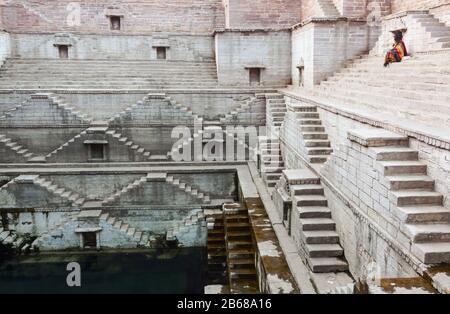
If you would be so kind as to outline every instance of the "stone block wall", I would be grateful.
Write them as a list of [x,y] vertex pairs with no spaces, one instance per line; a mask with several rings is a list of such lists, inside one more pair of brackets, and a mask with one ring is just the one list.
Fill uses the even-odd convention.
[[[164,32],[191,33],[212,33],[216,27],[223,27],[224,21],[224,12],[221,0],[156,0],[134,1],[130,0],[115,2],[108,0],[101,0],[75,1],[71,0],[53,1],[27,0],[18,0],[16,1],[4,1],[2,15],[4,27],[11,32],[31,31],[36,32],[56,32],[67,31],[81,33],[105,33],[109,34],[120,33],[134,34],[159,31]],[[121,16],[121,31],[111,31],[110,26],[109,15]]]
[[215,50],[219,84],[244,87],[250,85],[249,72],[248,68],[262,68],[261,75],[261,85],[274,86],[284,86],[290,84],[290,74],[289,65],[291,58],[290,44],[291,42],[291,33],[287,30],[285,31],[232,31],[218,32],[215,37],[216,43]]
[[[163,45],[168,46],[167,57],[170,60],[197,61],[212,60],[214,57],[214,39],[210,34],[206,35],[160,35],[148,32],[147,35],[126,35],[122,34],[106,35],[76,34],[71,34],[63,38],[72,45],[69,48],[69,54],[71,59],[110,59],[133,60],[156,60],[156,50],[153,46]],[[50,34],[21,33],[12,35],[12,56],[23,58],[50,58],[55,59],[59,58],[56,45],[61,41],[60,37]]]
[[[328,2],[333,4],[341,15],[345,17],[354,18],[365,18],[373,12],[374,8],[378,9],[382,16],[386,15],[391,13],[391,0],[320,0],[323,2]],[[302,21],[306,20],[306,19],[319,16],[319,11],[320,11],[317,7],[317,0],[302,0]]]
[[225,0],[224,3],[226,10],[225,15],[227,18],[226,28],[237,29],[255,29],[266,28],[277,29],[288,28],[300,21],[302,5],[302,0],[279,0],[275,1],[271,0]]
[[409,10],[419,10],[428,9],[440,6],[445,4],[449,4],[449,0],[413,0],[415,1],[407,0],[391,0],[392,4],[392,12],[395,13],[404,11]]
[[[404,217],[397,212],[392,200],[388,196],[388,190],[378,163],[369,149],[347,139],[347,134],[349,130],[362,128],[366,129],[371,128],[366,124],[319,107],[318,111],[323,124],[328,135],[334,152],[331,157],[319,173],[328,183],[324,184],[326,196],[336,222],[343,247],[353,275],[357,278],[364,278],[376,269],[378,277],[393,278],[400,276],[414,276],[414,270],[416,266],[410,264],[405,254],[410,249],[410,240],[401,228],[404,223]],[[419,152],[419,159],[428,166],[428,175],[435,180],[436,191],[444,195],[444,206],[450,207],[450,167],[450,152],[424,143],[414,139],[410,139],[410,147]],[[288,169],[306,168],[304,147],[294,119],[289,118],[294,114],[288,112],[284,125],[284,129],[281,133],[283,158]],[[286,102],[288,106],[302,104],[299,100],[286,96]]]
[[[408,50],[408,53],[412,55],[416,52],[420,52],[436,50],[441,50],[440,46],[434,46],[437,44],[433,38],[432,40],[431,34],[421,25],[416,17],[412,13],[398,16],[389,16],[383,19],[381,29],[382,27],[381,34],[373,52],[378,55],[384,55],[388,49],[391,49],[393,42],[393,35],[390,31],[401,29],[407,29],[406,33],[404,33],[404,41]],[[450,12],[450,5],[445,12]]]
[[329,76],[341,68],[347,60],[351,59],[358,55],[366,53],[374,46],[379,35],[379,27],[369,27],[365,22],[347,21],[336,21],[323,22],[319,21],[309,23],[302,27],[293,30],[292,39],[292,79],[294,87],[299,85],[299,66],[303,66],[304,83],[306,87],[311,87]]
[[0,69],[3,64],[6,58],[10,56],[11,50],[11,46],[10,37],[9,33],[2,31],[0,27]]
[[447,3],[441,6],[439,6],[430,10],[431,14],[445,24],[450,27],[450,1],[447,1]]

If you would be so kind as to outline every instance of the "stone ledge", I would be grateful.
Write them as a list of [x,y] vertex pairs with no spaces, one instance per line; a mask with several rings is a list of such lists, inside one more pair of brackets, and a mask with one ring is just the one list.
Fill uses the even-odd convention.
[[387,131],[383,129],[358,129],[348,131],[347,138],[351,141],[356,142],[363,146],[368,147],[379,147],[383,146],[404,145],[408,145],[408,137],[400,135],[393,132]]
[[283,170],[282,172],[285,177],[290,185],[295,185],[316,184],[320,182],[320,181],[319,177],[313,173],[313,172],[308,169],[290,169],[288,170]]
[[331,105],[324,104],[321,99],[317,99],[317,97],[311,96],[302,96],[290,91],[279,90],[279,93],[288,97],[308,103],[335,114],[340,115],[353,120],[376,127],[399,133],[409,137],[414,138],[429,145],[448,150],[450,150],[450,132],[447,137],[443,137],[419,130],[413,129],[406,125],[396,124],[389,121],[384,121],[359,113],[348,110],[335,107]]

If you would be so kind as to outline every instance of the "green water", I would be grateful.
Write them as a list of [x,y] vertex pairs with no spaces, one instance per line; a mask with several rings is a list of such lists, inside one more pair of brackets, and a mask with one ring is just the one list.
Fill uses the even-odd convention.
[[[187,249],[151,250],[143,252],[123,253],[70,253],[11,258],[0,262],[0,293],[151,293],[155,294],[166,293],[188,293],[199,294],[203,293],[206,279],[207,257],[205,248],[185,248]],[[67,287],[66,278],[69,273],[66,269],[69,262],[78,262],[81,267],[81,287]]]

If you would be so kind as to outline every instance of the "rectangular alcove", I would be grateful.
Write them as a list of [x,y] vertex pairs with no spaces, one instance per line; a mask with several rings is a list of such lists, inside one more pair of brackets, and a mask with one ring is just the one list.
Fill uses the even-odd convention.
[[69,57],[69,45],[57,45],[58,53],[59,58],[62,59],[68,59]]
[[297,67],[299,72],[298,71],[299,75],[299,87],[304,87],[304,70],[305,70],[304,66],[299,66]]
[[99,140],[88,140],[83,143],[87,145],[88,151],[88,160],[94,162],[100,162],[105,161],[107,160],[106,155],[106,148],[108,143],[107,141]]
[[82,233],[83,248],[97,248],[97,233],[95,232],[86,232]]
[[165,60],[169,59],[169,49],[170,47],[168,43],[168,40],[157,40],[157,43],[152,45],[153,50],[154,48],[153,57],[151,58],[156,58],[156,60]]
[[265,67],[255,66],[250,66],[245,68],[248,69],[249,77],[249,84],[252,86],[257,86],[261,85],[262,81],[262,71],[264,68]]
[[156,51],[157,59],[160,60],[166,60],[167,58],[167,47],[156,47]]
[[119,31],[121,30],[122,24],[122,18],[121,16],[117,16],[111,15],[113,16],[109,16],[110,24],[110,30]]

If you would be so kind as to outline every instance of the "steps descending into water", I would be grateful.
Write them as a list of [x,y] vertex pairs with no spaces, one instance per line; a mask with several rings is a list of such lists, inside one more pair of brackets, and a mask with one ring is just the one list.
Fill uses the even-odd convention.
[[247,209],[240,208],[237,204],[224,204],[224,225],[226,244],[227,263],[230,288],[230,293],[248,294],[255,293],[259,293],[259,288],[255,264],[255,249],[251,233],[251,228]]

